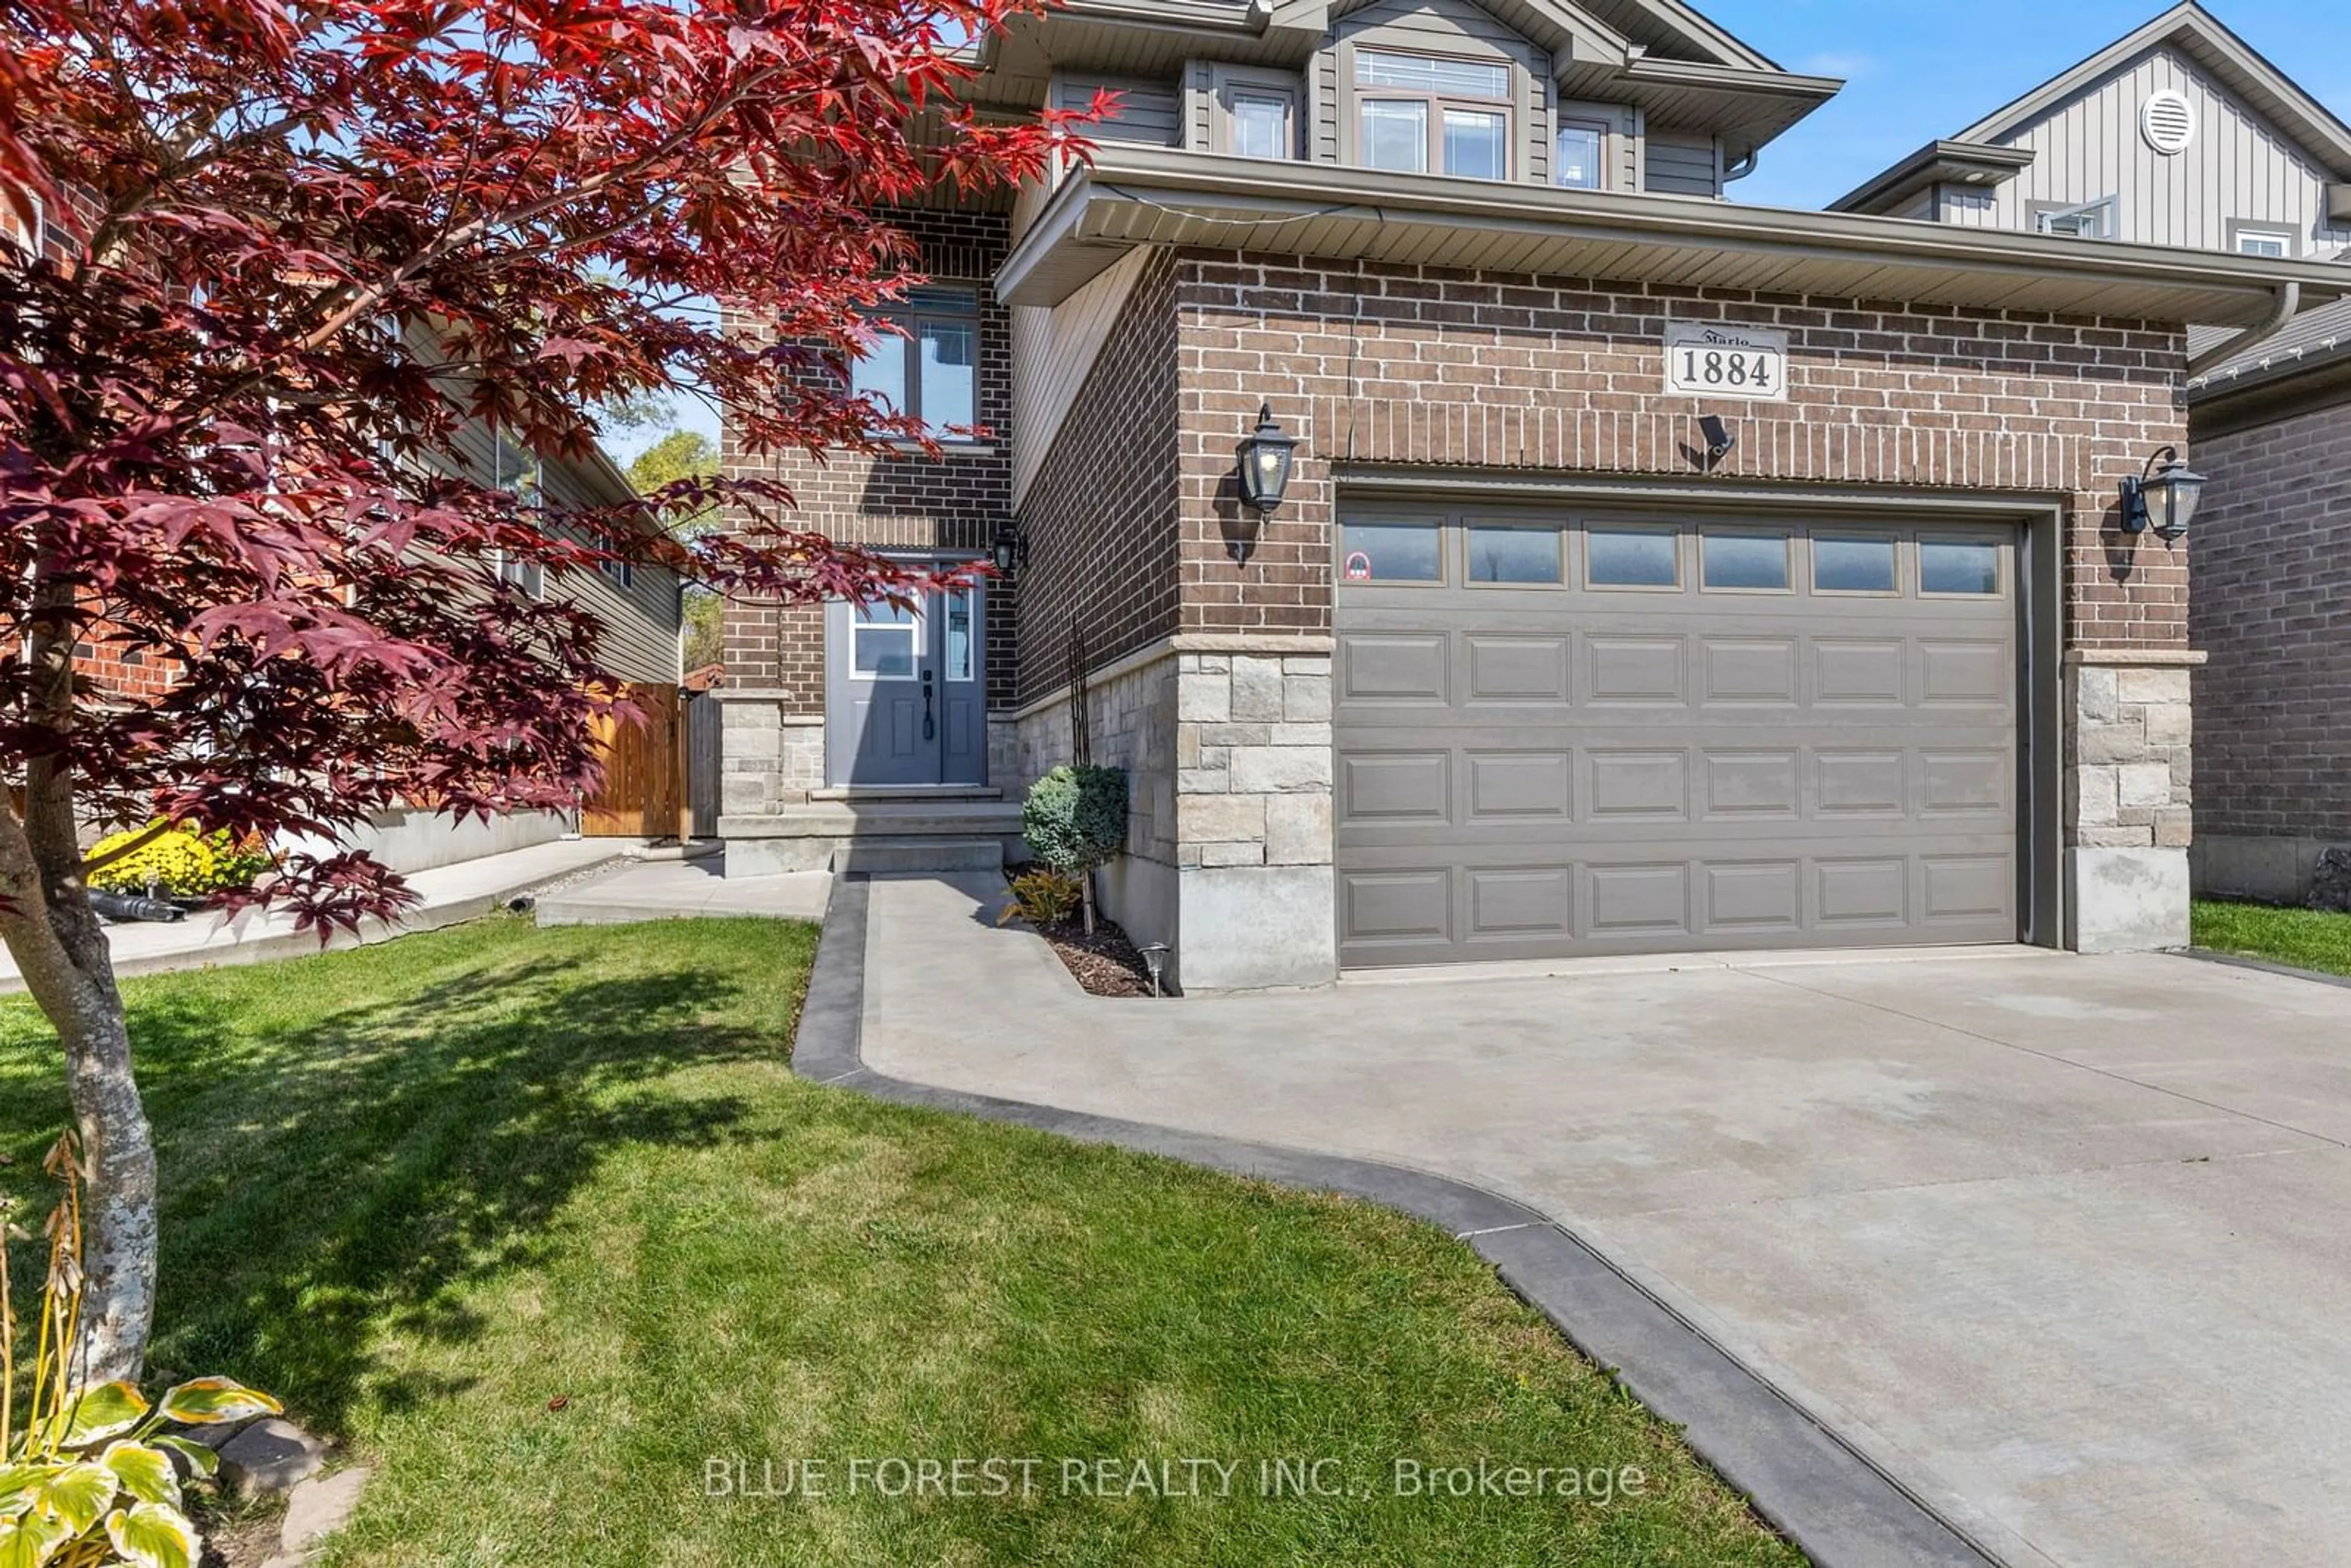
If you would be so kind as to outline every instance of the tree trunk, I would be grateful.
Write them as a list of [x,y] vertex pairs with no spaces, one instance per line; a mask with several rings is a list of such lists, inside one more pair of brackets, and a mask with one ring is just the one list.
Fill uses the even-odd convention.
[[52,906],[33,877],[27,835],[12,815],[0,812],[0,895],[10,902],[0,915],[0,933],[63,1047],[69,1095],[88,1170],[84,1216],[86,1367],[77,1378],[98,1381],[139,1375],[152,1326],[157,1260],[156,1166],[151,1131],[135,1082],[127,1030],[102,929],[82,898],[78,910]]
[[[70,768],[56,757],[36,757],[27,763],[23,816],[0,810],[0,932],[29,990],[57,1033],[64,1052],[68,1090],[87,1169],[84,1210],[84,1357],[72,1375],[78,1382],[138,1377],[152,1329],[158,1259],[157,1177],[152,1132],[136,1086],[124,1013],[103,928],[90,907],[83,878]],[[73,728],[72,629],[59,608],[70,602],[70,589],[42,581],[36,586],[37,620],[25,653],[38,674],[37,698],[45,718],[61,737]]]

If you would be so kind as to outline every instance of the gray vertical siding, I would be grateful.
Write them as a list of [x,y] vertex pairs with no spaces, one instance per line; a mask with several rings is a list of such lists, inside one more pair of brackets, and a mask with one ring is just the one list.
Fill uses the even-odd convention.
[[[1997,227],[2031,229],[2034,203],[2079,204],[2114,196],[2117,201],[2120,239],[2226,250],[2231,219],[2290,224],[2302,237],[2303,256],[2322,256],[2351,245],[2351,228],[2327,223],[2323,193],[2327,175],[2295,149],[2287,137],[2189,60],[2165,47],[2137,57],[2004,142],[2036,152],[2035,162],[2001,188],[1995,205]],[[2158,154],[2141,137],[2138,114],[2148,95],[2165,89],[2179,91],[2196,110],[2197,128],[2193,143],[2174,156]]]

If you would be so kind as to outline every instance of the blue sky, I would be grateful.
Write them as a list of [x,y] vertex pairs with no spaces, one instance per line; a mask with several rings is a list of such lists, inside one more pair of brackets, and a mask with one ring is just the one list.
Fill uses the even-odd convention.
[[[1734,201],[1804,208],[1822,206],[1930,140],[1950,135],[2138,26],[2167,7],[2162,0],[1695,0],[1700,9],[1730,32],[1791,69],[1845,78],[1845,89],[1769,148],[1756,174],[1730,188]],[[2351,120],[2351,16],[2341,0],[2208,0],[2208,9],[2335,112]]]
[[[1698,0],[1701,11],[1788,68],[1847,78],[1844,90],[1768,149],[1755,175],[1730,187],[1731,197],[1742,203],[1810,208],[1823,206],[1930,140],[1950,135],[2137,27],[2165,8],[2162,0]],[[2338,114],[2351,120],[2351,16],[2342,0],[2208,0],[2209,9]],[[680,400],[677,423],[716,436],[716,415],[700,404]],[[610,444],[623,463],[663,432],[652,430],[617,437]]]

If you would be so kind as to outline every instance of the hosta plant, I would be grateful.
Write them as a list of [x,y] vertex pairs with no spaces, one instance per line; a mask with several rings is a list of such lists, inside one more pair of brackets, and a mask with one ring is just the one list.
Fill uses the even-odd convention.
[[[210,1448],[166,1430],[216,1425],[279,1410],[277,1401],[224,1377],[200,1378],[173,1386],[152,1402],[130,1381],[89,1382],[77,1375],[87,1360],[82,1322],[81,1206],[84,1174],[72,1133],[54,1145],[44,1167],[63,1185],[63,1197],[47,1222],[47,1270],[29,1364],[23,1361],[5,1246],[0,1244],[0,1568],[93,1568],[129,1563],[140,1568],[196,1568],[203,1542],[187,1511],[174,1455],[196,1474],[209,1476],[217,1463]],[[5,1199],[0,1199],[0,1230],[9,1240],[30,1239],[6,1224]]]

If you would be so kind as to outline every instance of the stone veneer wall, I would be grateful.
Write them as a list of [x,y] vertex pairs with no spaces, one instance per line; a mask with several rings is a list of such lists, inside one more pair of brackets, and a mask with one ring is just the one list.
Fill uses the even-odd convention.
[[821,712],[812,715],[797,711],[797,694],[759,689],[722,689],[712,694],[721,703],[722,754],[721,816],[727,817],[773,815],[782,807],[806,801],[810,790],[821,787],[824,780],[824,723]]
[[[1136,941],[1168,944],[1175,984],[1199,991],[1322,983],[1336,972],[1332,871],[1332,660],[1322,640],[1181,638],[1151,646],[1100,673],[1089,688],[1088,706],[1093,760],[1128,771],[1132,788],[1128,852],[1103,875],[1105,907]],[[1031,704],[1018,719],[1019,769],[1023,783],[1071,758],[1072,738],[1066,695]],[[1290,932],[1303,924],[1327,933],[1320,943],[1263,940],[1268,931]]]
[[2189,656],[2157,663],[2147,655],[2078,653],[2069,658],[2064,683],[2064,768],[2072,884],[2067,946],[2085,952],[2188,946],[2189,888],[2185,852],[2193,839],[2193,723]]

